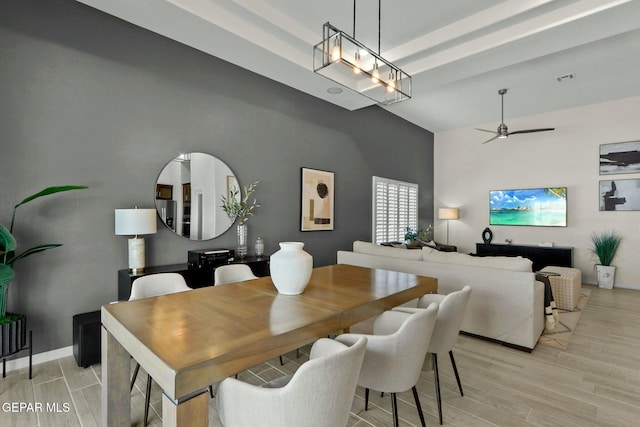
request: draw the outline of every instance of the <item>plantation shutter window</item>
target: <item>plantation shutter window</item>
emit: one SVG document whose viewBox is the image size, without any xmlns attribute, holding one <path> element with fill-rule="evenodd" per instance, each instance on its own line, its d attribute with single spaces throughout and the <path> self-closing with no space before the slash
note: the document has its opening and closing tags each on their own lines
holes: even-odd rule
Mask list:
<svg viewBox="0 0 640 427">
<path fill-rule="evenodd" d="M 418 220 L 418 184 L 411 183 L 373 176 L 373 218 L 372 222 L 373 226 L 372 234 L 373 242 L 377 244 L 384 242 L 395 241 L 403 241 L 407 227 L 413 227 L 417 228 Z"/>
</svg>

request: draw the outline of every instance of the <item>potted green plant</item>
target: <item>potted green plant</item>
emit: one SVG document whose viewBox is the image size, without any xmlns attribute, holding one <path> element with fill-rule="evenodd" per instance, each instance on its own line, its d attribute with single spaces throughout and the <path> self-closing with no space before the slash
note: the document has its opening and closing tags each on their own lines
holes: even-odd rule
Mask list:
<svg viewBox="0 0 640 427">
<path fill-rule="evenodd" d="M 430 240 L 430 236 L 433 227 L 430 223 L 425 229 L 418 229 L 412 226 L 406 227 L 404 239 L 407 247 L 416 247 L 420 246 L 420 242 L 427 242 Z"/>
<path fill-rule="evenodd" d="M 237 226 L 237 241 L 236 256 L 243 259 L 247 254 L 247 221 L 249 217 L 253 215 L 253 210 L 260 206 L 255 198 L 251 202 L 249 199 L 251 195 L 255 190 L 259 182 L 258 180 L 248 185 L 244 186 L 244 197 L 237 187 L 233 186 L 229 191 L 229 199 L 225 196 L 221 197 L 223 211 L 227 214 L 233 224 L 239 218 L 240 220 Z"/>
<path fill-rule="evenodd" d="M 600 288 L 612 289 L 614 284 L 615 276 L 615 266 L 611 265 L 622 239 L 620 235 L 613 231 L 608 231 L 597 234 L 593 234 L 591 238 L 593 245 L 592 250 L 599 260 L 601 264 L 596 264 L 597 283 Z"/>
<path fill-rule="evenodd" d="M 57 193 L 73 190 L 89 188 L 85 186 L 53 186 L 45 189 L 24 199 L 14 207 L 10 225 L 8 229 L 0 223 L 0 324 L 12 321 L 15 315 L 8 315 L 6 311 L 6 307 L 9 285 L 14 277 L 14 272 L 13 267 L 15 262 L 30 255 L 60 246 L 62 244 L 42 244 L 28 249 L 16 254 L 17 244 L 15 239 L 12 234 L 16 215 L 17 208 L 35 199 Z"/>
</svg>

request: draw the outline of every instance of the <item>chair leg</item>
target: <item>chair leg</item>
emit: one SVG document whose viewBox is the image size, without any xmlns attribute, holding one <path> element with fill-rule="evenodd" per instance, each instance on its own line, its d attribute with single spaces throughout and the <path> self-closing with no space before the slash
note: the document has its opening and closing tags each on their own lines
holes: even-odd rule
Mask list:
<svg viewBox="0 0 640 427">
<path fill-rule="evenodd" d="M 300 356 L 300 350 L 298 347 L 296 350 L 296 357 L 299 358 Z"/>
<path fill-rule="evenodd" d="M 394 427 L 398 427 L 399 425 L 397 404 L 396 393 L 391 393 L 392 408 L 393 416 L 393 423 Z"/>
<path fill-rule="evenodd" d="M 280 365 L 282 365 L 280 366 L 284 365 L 283 359 L 282 356 L 279 356 Z"/>
<path fill-rule="evenodd" d="M 365 388 L 365 411 L 369 410 L 368 409 L 369 393 L 369 389 L 367 388 Z"/>
<path fill-rule="evenodd" d="M 439 420 L 441 426 L 443 423 L 442 410 L 441 397 L 439 380 L 439 376 L 437 360 L 437 354 L 433 352 L 432 356 L 435 382 L 436 392 L 437 403 L 439 415 Z"/>
<path fill-rule="evenodd" d="M 148 373 L 147 381 L 145 399 L 144 425 L 145 427 L 147 426 L 148 416 L 150 403 L 151 383 L 152 380 L 150 375 Z"/>
<path fill-rule="evenodd" d="M 419 415 L 422 427 L 426 427 L 426 425 L 420 402 L 416 387 L 414 386 L 412 389 L 413 394 L 416 405 L 417 410 Z"/>
<path fill-rule="evenodd" d="M 212 385 L 209 385 L 208 387 L 211 399 L 212 398 L 214 398 L 214 394 Z"/>
<path fill-rule="evenodd" d="M 139 371 L 140 367 L 139 363 L 136 363 L 136 367 L 135 367 L 133 375 L 131 381 L 130 387 L 130 391 L 132 391 L 134 386 L 137 375 Z"/>
<path fill-rule="evenodd" d="M 465 396 L 464 395 L 459 375 L 455 361 L 454 356 L 452 351 L 449 351 L 449 354 L 452 365 L 457 382 L 461 396 Z"/>
</svg>

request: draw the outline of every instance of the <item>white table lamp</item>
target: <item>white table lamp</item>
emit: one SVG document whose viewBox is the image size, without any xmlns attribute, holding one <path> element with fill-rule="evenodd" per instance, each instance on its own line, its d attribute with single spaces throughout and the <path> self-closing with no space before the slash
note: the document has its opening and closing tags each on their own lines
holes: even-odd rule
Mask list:
<svg viewBox="0 0 640 427">
<path fill-rule="evenodd" d="M 145 269 L 145 244 L 144 239 L 138 235 L 151 234 L 155 234 L 157 231 L 156 209 L 139 209 L 115 209 L 115 235 L 131 235 L 135 237 L 128 239 L 128 257 L 129 269 L 134 273 L 138 273 Z"/>
<path fill-rule="evenodd" d="M 449 220 L 455 220 L 459 219 L 459 208 L 439 208 L 438 215 L 439 220 L 447 220 L 447 246 L 449 243 Z"/>
</svg>

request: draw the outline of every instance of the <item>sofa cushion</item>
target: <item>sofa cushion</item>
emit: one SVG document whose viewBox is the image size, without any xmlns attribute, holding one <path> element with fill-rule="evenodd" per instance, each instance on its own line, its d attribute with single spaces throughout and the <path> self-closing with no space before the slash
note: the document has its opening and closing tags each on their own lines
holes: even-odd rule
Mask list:
<svg viewBox="0 0 640 427">
<path fill-rule="evenodd" d="M 421 250 L 410 250 L 378 245 L 370 242 L 358 241 L 353 241 L 353 252 L 374 255 L 412 260 L 422 260 L 423 256 Z"/>
<path fill-rule="evenodd" d="M 493 256 L 487 257 L 474 257 L 466 254 L 455 252 L 443 252 L 427 247 L 422 247 L 423 260 L 431 262 L 466 265 L 515 271 L 532 272 L 532 261 L 526 258 L 520 256 L 516 257 Z"/>
</svg>

